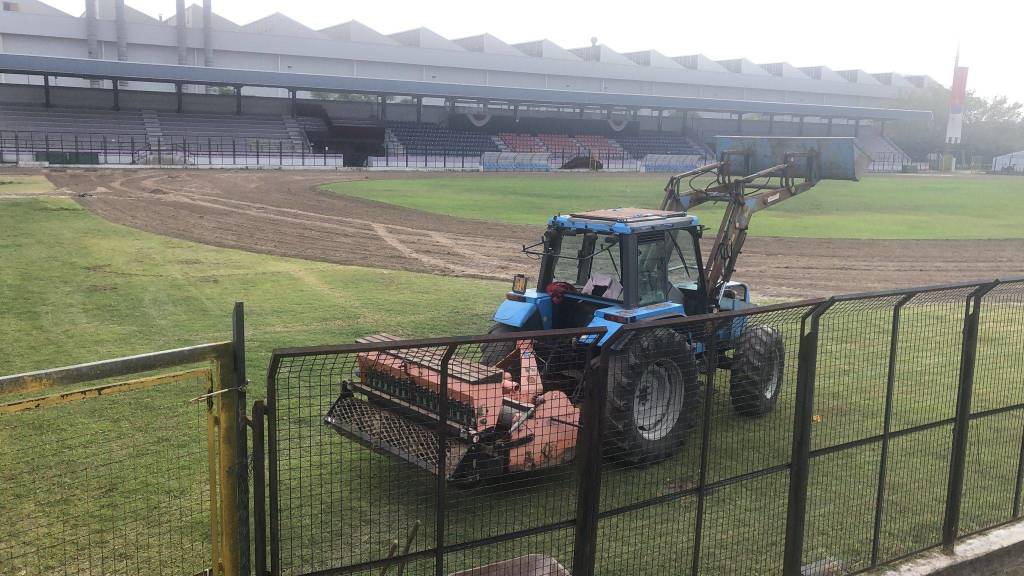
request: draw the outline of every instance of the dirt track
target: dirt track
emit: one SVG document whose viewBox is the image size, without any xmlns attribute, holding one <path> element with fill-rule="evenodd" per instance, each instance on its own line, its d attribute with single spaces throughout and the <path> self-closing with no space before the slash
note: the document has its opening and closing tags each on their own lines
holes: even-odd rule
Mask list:
<svg viewBox="0 0 1024 576">
<path fill-rule="evenodd" d="M 70 171 L 48 171 L 49 180 L 84 206 L 111 221 L 160 234 L 223 247 L 345 264 L 473 277 L 507 279 L 517 272 L 531 272 L 537 264 L 519 253 L 520 246 L 537 241 L 542 227 L 495 224 L 434 214 L 319 191 L 320 184 L 347 179 L 408 177 L 404 175 L 324 172 L 134 171 Z M 958 241 L 916 241 L 749 238 L 736 277 L 752 283 L 758 295 L 785 299 L 977 279 L 1024 275 L 1024 240 Z"/>
</svg>

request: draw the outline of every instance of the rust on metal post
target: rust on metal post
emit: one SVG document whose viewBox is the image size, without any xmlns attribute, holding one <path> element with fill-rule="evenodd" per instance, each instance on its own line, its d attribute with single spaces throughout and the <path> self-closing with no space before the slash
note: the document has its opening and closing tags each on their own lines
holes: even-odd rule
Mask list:
<svg viewBox="0 0 1024 576">
<path fill-rule="evenodd" d="M 74 384 L 103 379 L 136 374 L 155 370 L 208 361 L 217 357 L 231 348 L 231 342 L 221 342 L 139 355 L 51 369 L 0 377 L 0 395 L 46 389 L 54 386 Z"/>
<path fill-rule="evenodd" d="M 202 368 L 192 370 L 182 371 L 102 385 L 40 397 L 36 397 L 0 404 L 0 414 L 9 414 L 39 408 L 68 403 L 86 399 L 148 388 L 168 383 L 198 378 L 207 379 L 211 378 L 211 372 L 209 368 Z"/>
<path fill-rule="evenodd" d="M 215 359 L 214 388 L 209 398 L 215 398 L 219 463 L 218 469 L 220 520 L 220 554 L 223 576 L 246 576 L 249 572 L 248 511 L 248 465 L 246 440 L 244 356 L 244 338 L 241 303 L 236 303 L 233 320 L 233 342 Z"/>
<path fill-rule="evenodd" d="M 207 447 L 209 490 L 209 510 L 211 557 L 211 570 L 213 575 L 223 574 L 223 568 L 221 564 L 221 545 L 220 504 L 218 493 L 220 463 L 218 445 L 218 411 L 217 406 L 219 397 L 213 393 L 216 386 L 215 379 L 217 375 L 208 382 L 206 399 L 207 407 Z"/>
<path fill-rule="evenodd" d="M 221 563 L 223 576 L 240 576 L 241 551 L 236 537 L 240 529 L 238 507 L 240 503 L 240 496 L 236 479 L 239 453 L 241 449 L 238 431 L 238 395 L 225 390 L 233 387 L 235 379 L 234 354 L 228 353 L 215 360 L 215 392 L 220 392 L 215 403 L 217 410 L 217 432 L 219 459 L 218 476 L 220 488 L 220 517 Z"/>
</svg>

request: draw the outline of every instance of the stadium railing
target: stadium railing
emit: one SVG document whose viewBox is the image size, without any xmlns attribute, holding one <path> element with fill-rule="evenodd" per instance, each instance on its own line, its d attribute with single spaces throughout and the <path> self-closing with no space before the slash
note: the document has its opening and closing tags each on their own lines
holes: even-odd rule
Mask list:
<svg viewBox="0 0 1024 576">
<path fill-rule="evenodd" d="M 216 167 L 227 166 L 250 167 L 340 167 L 344 165 L 343 155 L 323 149 L 317 149 L 285 140 L 266 140 L 251 138 L 212 137 L 200 138 L 176 137 L 149 138 L 136 134 L 96 134 L 0 131 L 0 163 L 46 162 L 50 164 L 73 165 L 131 165 Z"/>
</svg>

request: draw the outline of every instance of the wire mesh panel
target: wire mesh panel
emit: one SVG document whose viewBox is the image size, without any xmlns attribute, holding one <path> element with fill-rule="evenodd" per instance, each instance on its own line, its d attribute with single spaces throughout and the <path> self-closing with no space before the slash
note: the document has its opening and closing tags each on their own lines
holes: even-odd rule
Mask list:
<svg viewBox="0 0 1024 576">
<path fill-rule="evenodd" d="M 1019 517 L 1024 479 L 1024 396 L 1019 381 L 1024 362 L 1024 281 L 868 294 L 626 325 L 605 338 L 564 330 L 403 343 L 382 335 L 352 346 L 277 352 L 271 368 L 272 503 L 272 555 L 281 574 L 360 573 L 399 565 L 404 573 L 471 576 L 495 574 L 856 574 Z"/>
<path fill-rule="evenodd" d="M 680 320 L 627 329 L 621 338 L 603 348 L 607 361 L 607 395 L 604 412 L 602 479 L 596 567 L 596 574 L 777 574 L 781 567 L 787 508 L 788 465 L 790 460 L 801 319 L 809 307 L 800 304 L 752 313 Z"/>
<path fill-rule="evenodd" d="M 998 285 L 982 297 L 979 318 L 978 345 L 972 392 L 971 417 L 968 439 L 963 501 L 959 529 L 960 534 L 970 534 L 1020 517 L 1021 482 L 1024 471 L 1024 346 L 1024 282 L 1011 282 Z"/>
<path fill-rule="evenodd" d="M 270 411 L 272 568 L 286 575 L 331 570 L 349 573 L 408 563 L 403 573 L 452 573 L 532 554 L 571 568 L 573 543 L 563 536 L 575 521 L 578 480 L 573 465 L 581 425 L 579 404 L 583 401 L 593 339 L 583 340 L 584 330 L 402 343 L 387 335 L 371 336 L 352 346 L 277 352 L 272 362 L 268 400 Z"/>
<path fill-rule="evenodd" d="M 189 402 L 211 390 L 211 370 L 200 369 L 137 381 L 140 388 L 61 402 L 51 400 L 8 405 L 0 417 L 0 574 L 166 575 L 198 574 L 211 567 L 210 458 L 207 433 L 210 421 L 206 401 Z"/>
</svg>

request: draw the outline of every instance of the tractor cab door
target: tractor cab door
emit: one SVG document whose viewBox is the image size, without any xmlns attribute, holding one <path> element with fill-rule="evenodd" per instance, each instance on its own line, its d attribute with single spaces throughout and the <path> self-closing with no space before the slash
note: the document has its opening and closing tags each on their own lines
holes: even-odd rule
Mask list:
<svg viewBox="0 0 1024 576">
<path fill-rule="evenodd" d="M 699 249 L 698 239 L 695 231 L 684 229 L 682 230 L 672 230 L 665 233 L 667 243 L 669 248 L 668 263 L 668 280 L 672 288 L 670 292 L 670 299 L 674 302 L 683 304 L 687 315 L 697 315 L 709 312 L 707 294 L 702 272 L 703 266 Z"/>
<path fill-rule="evenodd" d="M 701 273 L 702 268 L 695 237 L 687 230 L 670 230 L 643 234 L 638 237 L 637 270 L 638 306 L 645 306 L 666 302 L 671 302 L 683 305 L 687 315 L 707 313 L 707 300 Z"/>
</svg>

